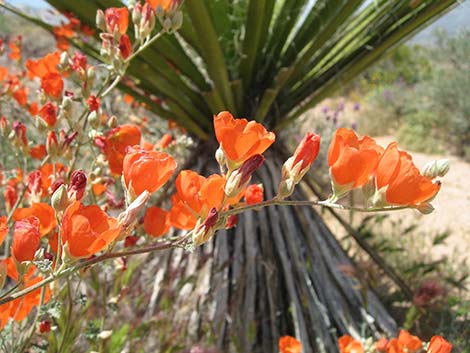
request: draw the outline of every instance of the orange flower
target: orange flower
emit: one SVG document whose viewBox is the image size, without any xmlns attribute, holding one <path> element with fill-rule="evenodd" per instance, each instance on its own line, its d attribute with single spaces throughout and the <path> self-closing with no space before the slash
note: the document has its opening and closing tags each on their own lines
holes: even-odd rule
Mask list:
<svg viewBox="0 0 470 353">
<path fill-rule="evenodd" d="M 39 221 L 39 229 L 41 236 L 47 235 L 50 232 L 55 228 L 57 224 L 54 210 L 49 204 L 45 203 L 33 203 L 31 207 L 27 208 L 18 208 L 13 214 L 13 220 L 19 221 L 28 217 L 32 216 L 36 217 Z"/>
<path fill-rule="evenodd" d="M 452 344 L 451 344 L 441 336 L 433 336 L 430 341 L 427 351 L 427 353 L 451 353 L 452 349 Z"/>
<path fill-rule="evenodd" d="M 43 195 L 44 196 L 49 194 L 49 189 L 53 184 L 53 183 L 62 178 L 65 177 L 65 173 L 67 169 L 63 164 L 59 163 L 54 164 L 47 163 L 42 166 L 39 170 L 41 174 L 41 180 Z"/>
<path fill-rule="evenodd" d="M 159 237 L 167 233 L 170 227 L 169 222 L 169 212 L 157 207 L 153 206 L 147 209 L 144 218 L 144 229 L 146 233 L 153 237 Z"/>
<path fill-rule="evenodd" d="M 13 92 L 13 97 L 17 102 L 20 106 L 25 106 L 27 103 L 27 98 L 28 92 L 27 88 L 23 87 L 20 87 Z"/>
<path fill-rule="evenodd" d="M 363 185 L 368 181 L 375 171 L 379 158 L 383 150 L 374 140 L 367 136 L 365 136 L 359 139 L 353 130 L 341 128 L 336 131 L 329 148 L 328 155 L 328 163 L 330 167 L 330 172 L 334 185 L 338 190 L 338 197 L 350 190 Z"/>
<path fill-rule="evenodd" d="M 127 30 L 128 26 L 128 15 L 129 15 L 127 7 L 123 7 L 119 8 L 109 8 L 105 10 L 105 19 L 108 33 L 113 33 L 116 26 L 120 34 L 125 34 Z"/>
<path fill-rule="evenodd" d="M 214 117 L 214 125 L 216 137 L 227 158 L 237 166 L 256 154 L 261 154 L 275 141 L 275 134 L 266 130 L 263 125 L 252 121 L 249 122 L 245 119 L 236 119 L 228 112 L 222 112 Z"/>
<path fill-rule="evenodd" d="M 21 59 L 21 51 L 20 47 L 16 44 L 12 42 L 10 42 L 9 45 L 10 51 L 9 55 L 8 55 L 10 59 L 15 60 L 17 61 Z"/>
<path fill-rule="evenodd" d="M 128 190 L 132 190 L 136 196 L 140 195 L 143 191 L 147 190 L 151 193 L 155 192 L 165 184 L 175 171 L 177 165 L 173 158 L 169 155 L 165 153 L 153 151 L 147 151 L 138 146 L 132 146 L 134 147 L 129 147 L 123 163 L 123 177 Z"/>
<path fill-rule="evenodd" d="M 170 212 L 170 222 L 172 226 L 182 229 L 192 229 L 196 224 L 198 218 L 205 219 L 211 208 L 220 209 L 224 196 L 224 188 L 226 181 L 222 175 L 214 174 L 207 178 L 201 176 L 195 172 L 190 170 L 184 170 L 179 173 L 175 183 L 177 192 L 172 198 L 172 208 Z M 242 192 L 238 197 L 229 201 L 229 204 L 237 202 L 243 196 Z"/>
<path fill-rule="evenodd" d="M 299 341 L 293 337 L 289 336 L 284 336 L 279 339 L 279 349 L 280 353 L 301 353 L 302 349 L 302 345 L 301 345 L 300 341 Z"/>
<path fill-rule="evenodd" d="M 33 308 L 40 304 L 42 288 L 38 288 L 25 296 L 14 300 L 0 306 L 0 330 L 4 327 L 10 318 L 11 318 L 17 321 L 21 321 L 26 318 Z M 41 276 L 33 277 L 33 276 L 36 271 L 36 267 L 32 264 L 23 278 L 23 285 L 25 289 L 43 280 Z M 7 269 L 7 275 L 16 282 L 19 280 L 19 276 L 13 258 L 8 258 L 3 260 L 2 260 Z M 46 303 L 50 300 L 51 294 L 50 288 L 47 285 L 45 288 L 44 303 Z"/>
<path fill-rule="evenodd" d="M 47 95 L 51 96 L 55 98 L 59 98 L 62 94 L 63 89 L 64 87 L 64 83 L 61 75 L 57 73 L 47 73 L 41 80 L 41 87 Z"/>
<path fill-rule="evenodd" d="M 123 162 L 126 152 L 127 147 L 140 144 L 141 138 L 141 133 L 139 128 L 134 125 L 122 125 L 110 130 L 105 137 L 97 138 L 95 142 L 102 150 L 102 151 L 107 157 L 111 173 L 115 175 L 121 175 L 123 168 Z"/>
<path fill-rule="evenodd" d="M 251 185 L 246 188 L 244 195 L 245 200 L 248 205 L 255 204 L 259 203 L 263 201 L 264 193 L 263 195 L 264 191 L 263 189 L 260 185 L 256 184 Z"/>
<path fill-rule="evenodd" d="M 8 69 L 4 67 L 0 66 L 0 82 L 4 80 L 8 75 Z"/>
<path fill-rule="evenodd" d="M 40 243 L 40 237 L 39 226 L 40 222 L 37 217 L 32 216 L 23 219 L 19 221 L 15 222 L 13 234 L 12 254 L 15 259 L 19 262 L 28 261 L 32 261 Z"/>
<path fill-rule="evenodd" d="M 33 116 L 37 115 L 39 110 L 38 106 L 39 105 L 35 102 L 28 104 L 28 112 Z"/>
<path fill-rule="evenodd" d="M 411 353 L 419 351 L 422 347 L 422 342 L 420 338 L 419 340 L 419 337 L 411 335 L 408 331 L 402 330 L 401 330 L 398 337 L 399 342 L 405 347 L 409 353 Z"/>
<path fill-rule="evenodd" d="M 60 62 L 60 53 L 56 51 L 56 52 L 48 54 L 42 58 L 36 60 L 28 59 L 26 62 L 26 67 L 28 71 L 28 76 L 31 78 L 36 77 L 43 78 L 46 74 L 50 73 L 54 73 L 59 74 L 59 70 L 58 70 L 57 66 Z"/>
<path fill-rule="evenodd" d="M 361 343 L 350 336 L 349 335 L 345 335 L 341 337 L 340 337 L 338 341 L 338 345 L 339 347 L 340 353 L 364 353 L 364 349 Z"/>
<path fill-rule="evenodd" d="M 377 190 L 387 187 L 385 193 L 385 199 L 388 204 L 401 205 L 418 205 L 433 198 L 440 189 L 440 184 L 433 183 L 431 180 L 421 174 L 416 166 L 413 164 L 411 156 L 406 152 L 398 150 L 396 141 L 388 146 L 378 164 L 376 179 Z"/>
<path fill-rule="evenodd" d="M 0 219 L 0 245 L 2 244 L 5 238 L 8 233 L 9 229 L 7 225 L 7 217 L 5 216 L 1 216 Z"/>
<path fill-rule="evenodd" d="M 46 148 L 44 144 L 40 144 L 40 145 L 35 146 L 30 149 L 30 156 L 35 159 L 39 159 L 40 160 L 44 158 L 47 154 Z"/>
<path fill-rule="evenodd" d="M 180 0 L 147 0 L 147 1 L 155 10 L 159 5 L 164 11 L 170 10 L 177 6 L 182 1 Z"/>
<path fill-rule="evenodd" d="M 394 338 L 390 340 L 387 345 L 387 353 L 406 353 L 404 349 L 404 345 L 396 338 Z"/>
<path fill-rule="evenodd" d="M 106 247 L 119 236 L 121 230 L 117 220 L 109 216 L 96 205 L 84 206 L 80 201 L 75 201 L 65 210 L 63 218 L 61 230 L 62 242 L 68 245 L 68 250 L 71 256 L 77 258 L 90 256 L 102 250 Z"/>
<path fill-rule="evenodd" d="M 385 337 L 382 337 L 375 343 L 375 347 L 377 351 L 382 352 L 386 352 L 388 341 Z"/>
</svg>

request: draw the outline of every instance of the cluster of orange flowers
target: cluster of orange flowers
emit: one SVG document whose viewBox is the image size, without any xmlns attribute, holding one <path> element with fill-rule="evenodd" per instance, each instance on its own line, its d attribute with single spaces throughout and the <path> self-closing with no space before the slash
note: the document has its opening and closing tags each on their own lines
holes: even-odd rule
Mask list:
<svg viewBox="0 0 470 353">
<path fill-rule="evenodd" d="M 368 340 L 364 344 L 348 335 L 345 335 L 339 338 L 338 343 L 339 352 L 342 353 L 428 353 L 451 353 L 452 349 L 452 344 L 450 343 L 441 336 L 433 336 L 428 344 L 424 342 L 418 337 L 412 335 L 407 331 L 401 330 L 398 337 L 389 340 L 382 338 L 375 343 Z M 290 336 L 284 336 L 279 339 L 279 353 L 302 353 L 302 345 L 300 341 Z"/>
<path fill-rule="evenodd" d="M 407 331 L 401 330 L 398 337 L 387 340 L 386 338 L 382 338 L 378 341 L 372 344 L 366 343 L 364 344 L 348 335 L 342 336 L 338 341 L 340 353 L 363 353 L 367 352 L 386 353 L 420 353 L 424 352 L 429 353 L 450 353 L 452 350 L 452 344 L 451 344 L 441 336 L 433 336 L 428 344 L 425 344 L 419 337 L 412 335 Z"/>
<path fill-rule="evenodd" d="M 437 177 L 442 176 L 448 171 L 448 164 L 433 172 L 423 175 L 413 163 L 410 155 L 406 152 L 399 150 L 396 142 L 390 143 L 385 150 L 371 138 L 367 136 L 360 138 L 352 130 L 341 128 L 336 131 L 328 152 L 328 160 L 334 193 L 333 199 L 338 199 L 353 189 L 363 187 L 367 204 L 380 207 L 388 205 L 412 206 L 424 211 L 440 189 L 440 181 L 432 182 Z"/>
</svg>

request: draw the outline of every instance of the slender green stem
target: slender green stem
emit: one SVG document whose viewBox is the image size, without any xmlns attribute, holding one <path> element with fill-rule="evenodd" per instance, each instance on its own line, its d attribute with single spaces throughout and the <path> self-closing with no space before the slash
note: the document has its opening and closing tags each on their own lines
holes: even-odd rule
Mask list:
<svg viewBox="0 0 470 353">
<path fill-rule="evenodd" d="M 322 201 L 317 200 L 315 201 L 306 201 L 284 200 L 278 200 L 274 198 L 274 199 L 266 201 L 256 204 L 243 206 L 238 208 L 236 208 L 223 212 L 221 215 L 227 216 L 241 213 L 247 211 L 254 210 L 258 210 L 264 207 L 273 206 L 277 205 L 280 206 L 320 206 L 345 210 L 350 210 L 364 212 L 380 212 L 402 210 L 411 207 L 409 206 L 398 206 L 379 208 L 363 208 L 343 205 L 329 202 L 328 200 Z"/>
<path fill-rule="evenodd" d="M 149 40 L 139 47 L 139 49 L 132 54 L 125 60 L 125 64 L 127 64 L 144 50 L 152 44 L 160 37 L 166 32 L 163 31 L 161 31 L 159 32 Z"/>
<path fill-rule="evenodd" d="M 184 236 L 181 240 L 174 242 L 159 242 L 143 247 L 130 250 L 113 253 L 109 253 L 93 258 L 77 263 L 74 265 L 61 270 L 57 273 L 52 275 L 29 287 L 8 296 L 6 296 L 0 299 L 0 305 L 7 303 L 24 296 L 58 279 L 66 277 L 83 268 L 89 267 L 104 261 L 115 258 L 146 253 L 173 248 L 179 248 L 184 247 L 184 243 L 187 239 Z"/>
</svg>

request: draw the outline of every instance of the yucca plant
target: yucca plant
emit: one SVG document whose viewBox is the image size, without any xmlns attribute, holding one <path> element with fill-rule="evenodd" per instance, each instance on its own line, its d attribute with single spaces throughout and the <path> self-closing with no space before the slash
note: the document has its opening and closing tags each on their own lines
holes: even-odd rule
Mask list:
<svg viewBox="0 0 470 353">
<path fill-rule="evenodd" d="M 203 143 L 213 134 L 212 115 L 223 110 L 229 110 L 236 115 L 259 121 L 276 131 L 281 131 L 309 109 L 341 87 L 412 33 L 455 4 L 457 0 L 187 0 L 183 6 L 184 24 L 177 34 L 164 36 L 132 61 L 127 73 L 135 82 L 135 87 L 121 86 L 124 91 L 147 104 L 161 118 L 175 120 Z M 303 343 L 305 352 L 321 351 L 335 352 L 337 337 L 345 332 L 360 334 L 366 332 L 378 336 L 383 331 L 391 333 L 396 330 L 396 325 L 374 294 L 343 273 L 340 269 L 354 266 L 314 209 L 284 209 L 272 208 L 243 216 L 235 230 L 221 233 L 200 251 L 188 254 L 175 250 L 159 262 L 158 269 L 177 266 L 186 277 L 180 281 L 190 286 L 189 294 L 174 299 L 175 326 L 184 328 L 192 341 L 212 337 L 221 351 L 258 352 L 274 352 L 278 336 L 288 333 L 296 335 Z M 97 9 L 124 6 L 119 0 L 47 0 L 57 9 L 71 12 L 84 23 L 93 26 Z M 284 157 L 281 146 L 257 177 L 263 182 L 267 198 L 275 195 L 279 177 L 278 171 Z M 193 162 L 206 171 L 213 167 L 204 163 L 215 150 L 209 143 Z M 150 315 L 164 298 L 157 290 L 148 308 Z M 173 277 L 156 278 L 155 286 L 176 285 Z M 158 96 L 163 102 L 160 106 L 149 99 L 147 93 Z M 99 51 L 88 45 L 87 52 L 99 59 Z M 385 267 L 388 274 L 400 285 L 400 279 Z M 361 246 L 368 250 L 367 244 L 358 238 Z M 296 194 L 292 197 L 305 199 L 305 195 Z M 382 261 L 373 255 L 375 262 Z"/>
</svg>

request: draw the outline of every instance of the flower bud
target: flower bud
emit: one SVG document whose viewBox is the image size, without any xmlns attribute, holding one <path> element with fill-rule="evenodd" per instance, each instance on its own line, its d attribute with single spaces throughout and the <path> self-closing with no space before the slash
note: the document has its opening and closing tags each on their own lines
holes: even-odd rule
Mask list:
<svg viewBox="0 0 470 353">
<path fill-rule="evenodd" d="M 85 174 L 82 170 L 75 170 L 72 174 L 70 180 L 70 184 L 68 190 L 68 195 L 69 199 L 78 201 L 82 199 L 84 195 L 86 187 L 87 182 L 87 178 Z"/>
<path fill-rule="evenodd" d="M 105 16 L 104 12 L 100 9 L 97 10 L 96 19 L 96 27 L 100 29 L 102 31 L 106 31 L 106 23 Z"/>
<path fill-rule="evenodd" d="M 57 212 L 63 211 L 67 207 L 69 203 L 69 199 L 67 193 L 67 189 L 64 183 L 57 188 L 53 194 L 51 198 L 51 205 L 55 210 Z"/>
<path fill-rule="evenodd" d="M 183 23 L 183 15 L 181 11 L 177 11 L 174 15 L 172 19 L 172 26 L 171 30 L 174 31 L 176 31 L 181 28 L 181 27 Z"/>
<path fill-rule="evenodd" d="M 225 189 L 225 193 L 229 198 L 234 197 L 240 193 L 246 186 L 249 182 L 253 173 L 264 163 L 265 158 L 260 154 L 258 154 L 253 156 L 246 160 L 240 168 L 231 173 L 226 183 Z"/>
<path fill-rule="evenodd" d="M 139 25 L 140 22 L 142 17 L 142 4 L 139 2 L 137 2 L 133 8 L 132 11 L 132 20 L 135 25 Z"/>
<path fill-rule="evenodd" d="M 5 116 L 2 116 L 0 119 L 0 135 L 3 137 L 7 137 L 9 134 L 11 130 L 11 128 L 8 121 Z"/>
<path fill-rule="evenodd" d="M 49 333 L 51 330 L 51 322 L 47 320 L 43 320 L 39 325 L 39 329 L 40 333 Z"/>
<path fill-rule="evenodd" d="M 225 154 L 222 148 L 220 147 L 216 150 L 215 157 L 215 158 L 221 168 L 223 168 L 224 167 L 226 163 L 226 159 Z"/>
<path fill-rule="evenodd" d="M 434 207 L 428 202 L 424 202 L 424 203 L 419 204 L 416 208 L 420 213 L 426 215 L 431 213 L 434 211 Z"/>
<path fill-rule="evenodd" d="M 235 227 L 238 223 L 238 215 L 234 214 L 235 215 L 230 215 L 227 220 L 225 228 L 228 229 Z"/>
<path fill-rule="evenodd" d="M 216 230 L 216 226 L 218 219 L 218 211 L 214 206 L 209 212 L 208 217 L 201 223 L 199 220 L 194 230 L 193 235 L 193 240 L 196 245 L 200 245 L 208 241 L 212 237 Z"/>
<path fill-rule="evenodd" d="M 148 200 L 150 199 L 151 193 L 145 190 L 127 207 L 127 209 L 118 216 L 118 220 L 121 226 L 127 228 L 133 226 L 137 222 L 139 213 L 144 207 Z"/>
<path fill-rule="evenodd" d="M 443 159 L 439 160 L 435 160 L 430 162 L 426 164 L 423 168 L 422 174 L 431 180 L 437 177 L 441 177 L 445 176 L 448 172 L 450 168 L 449 161 L 449 159 Z"/>
<path fill-rule="evenodd" d="M 108 127 L 112 129 L 117 127 L 119 124 L 116 116 L 114 115 L 110 117 L 107 123 Z"/>
<path fill-rule="evenodd" d="M 171 19 L 169 18 L 165 18 L 165 20 L 163 22 L 162 26 L 165 32 L 170 32 L 172 30 L 173 24 Z"/>
</svg>

